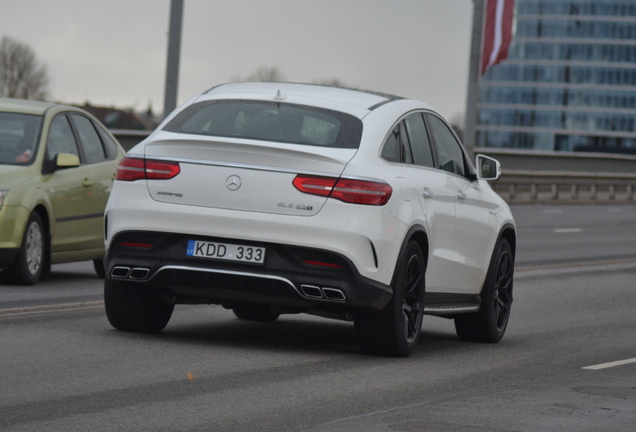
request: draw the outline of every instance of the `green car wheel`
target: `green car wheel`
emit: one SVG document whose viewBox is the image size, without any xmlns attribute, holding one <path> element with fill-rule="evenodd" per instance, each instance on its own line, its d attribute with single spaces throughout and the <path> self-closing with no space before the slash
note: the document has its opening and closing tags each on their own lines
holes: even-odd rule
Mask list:
<svg viewBox="0 0 636 432">
<path fill-rule="evenodd" d="M 45 259 L 45 233 L 42 221 L 40 217 L 37 213 L 32 213 L 27 223 L 22 243 L 16 260 L 9 266 L 8 271 L 9 279 L 14 283 L 20 285 L 33 285 L 39 280 L 42 273 Z"/>
</svg>

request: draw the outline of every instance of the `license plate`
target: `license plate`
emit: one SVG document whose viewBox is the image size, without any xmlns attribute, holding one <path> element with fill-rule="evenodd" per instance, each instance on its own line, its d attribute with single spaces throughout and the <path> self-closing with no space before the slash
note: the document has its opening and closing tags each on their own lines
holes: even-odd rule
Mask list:
<svg viewBox="0 0 636 432">
<path fill-rule="evenodd" d="M 266 248 L 260 247 L 203 241 L 189 240 L 185 256 L 222 260 L 235 261 L 262 264 L 264 263 Z"/>
</svg>

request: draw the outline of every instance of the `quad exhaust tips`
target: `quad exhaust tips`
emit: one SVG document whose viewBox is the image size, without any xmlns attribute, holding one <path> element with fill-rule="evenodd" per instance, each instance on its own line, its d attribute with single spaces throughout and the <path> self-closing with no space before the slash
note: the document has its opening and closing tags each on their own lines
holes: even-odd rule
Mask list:
<svg viewBox="0 0 636 432">
<path fill-rule="evenodd" d="M 315 299 L 330 300 L 328 301 L 342 302 L 346 301 L 346 296 L 342 290 L 335 288 L 325 287 L 321 287 L 310 285 L 303 284 L 300 288 L 301 288 L 301 292 L 305 297 Z"/>
<path fill-rule="evenodd" d="M 125 266 L 115 266 L 111 271 L 110 276 L 114 279 L 144 280 L 148 278 L 150 271 L 148 268 L 138 267 L 133 268 Z"/>
<path fill-rule="evenodd" d="M 303 284 L 300 287 L 300 294 L 307 298 L 312 299 L 336 302 L 345 302 L 347 298 L 345 294 L 341 289 L 329 287 L 321 287 L 313 285 Z M 144 267 L 114 266 L 110 272 L 110 278 L 117 280 L 135 280 L 140 281 L 147 280 L 150 275 L 150 269 Z"/>
</svg>

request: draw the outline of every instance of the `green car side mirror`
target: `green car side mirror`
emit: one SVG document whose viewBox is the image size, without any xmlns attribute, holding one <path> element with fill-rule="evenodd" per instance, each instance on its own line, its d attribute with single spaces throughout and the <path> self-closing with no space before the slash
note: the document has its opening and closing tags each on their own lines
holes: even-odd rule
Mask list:
<svg viewBox="0 0 636 432">
<path fill-rule="evenodd" d="M 67 153 L 60 153 L 56 155 L 55 164 L 56 168 L 68 168 L 77 167 L 81 164 L 78 156 L 73 154 Z"/>
</svg>

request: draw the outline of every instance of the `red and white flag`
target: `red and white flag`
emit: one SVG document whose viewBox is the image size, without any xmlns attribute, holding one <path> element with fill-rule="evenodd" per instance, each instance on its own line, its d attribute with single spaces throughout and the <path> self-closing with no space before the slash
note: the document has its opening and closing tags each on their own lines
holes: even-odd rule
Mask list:
<svg viewBox="0 0 636 432">
<path fill-rule="evenodd" d="M 483 35 L 483 44 L 481 74 L 482 75 L 491 67 L 503 61 L 508 56 L 508 48 L 512 38 L 514 0 L 487 0 L 485 21 Z"/>
</svg>

